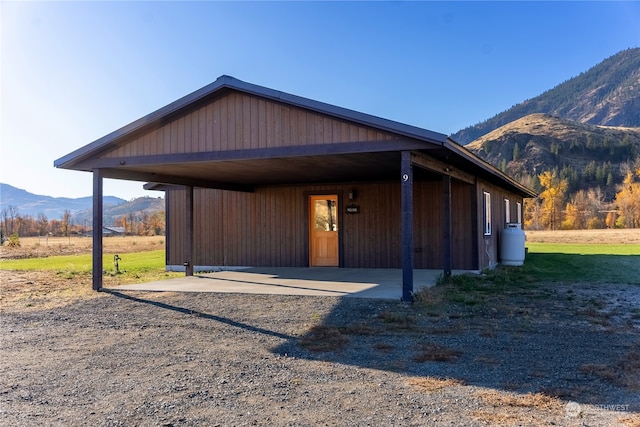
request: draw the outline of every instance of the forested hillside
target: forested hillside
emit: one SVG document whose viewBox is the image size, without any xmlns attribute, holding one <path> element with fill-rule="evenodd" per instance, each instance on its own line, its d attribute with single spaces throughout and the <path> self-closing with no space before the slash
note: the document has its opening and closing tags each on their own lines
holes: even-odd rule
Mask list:
<svg viewBox="0 0 640 427">
<path fill-rule="evenodd" d="M 591 125 L 550 116 L 545 114 L 534 114 L 522 118 L 497 129 L 469 144 L 466 148 L 495 165 L 508 174 L 541 194 L 541 198 L 529 201 L 526 216 L 529 228 L 575 228 L 640 227 L 640 128 L 630 128 Z M 554 193 L 553 205 L 543 204 L 551 189 Z M 553 213 L 547 212 L 553 208 Z"/>
<path fill-rule="evenodd" d="M 633 127 L 640 127 L 640 47 L 625 50 L 605 60 L 577 76 L 549 90 L 534 98 L 523 102 L 485 121 L 464 129 L 452 135 L 452 139 L 464 145 L 500 127 L 533 113 L 543 113 L 583 123 L 599 125 Z"/>
</svg>

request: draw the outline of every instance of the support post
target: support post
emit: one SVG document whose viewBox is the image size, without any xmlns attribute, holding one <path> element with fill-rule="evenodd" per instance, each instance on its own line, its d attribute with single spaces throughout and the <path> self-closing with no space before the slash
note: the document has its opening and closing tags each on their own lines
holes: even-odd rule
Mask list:
<svg viewBox="0 0 640 427">
<path fill-rule="evenodd" d="M 193 186 L 187 186 L 185 189 L 186 204 L 185 202 L 186 216 L 185 245 L 185 268 L 186 276 L 194 276 L 194 264 L 193 260 L 194 250 L 194 205 L 193 207 L 194 191 Z"/>
<path fill-rule="evenodd" d="M 401 158 L 401 226 L 402 258 L 402 300 L 406 302 L 412 302 L 413 284 L 413 186 L 413 178 L 412 157 L 410 151 L 402 151 Z"/>
<path fill-rule="evenodd" d="M 452 208 L 451 175 L 443 175 L 443 253 L 443 270 L 444 277 L 449 277 L 452 273 Z"/>
<path fill-rule="evenodd" d="M 94 291 L 100 291 L 102 288 L 103 262 L 103 238 L 102 234 L 103 226 L 103 178 L 101 169 L 93 169 L 93 192 L 92 199 L 93 217 L 92 221 L 93 225 L 92 238 L 92 287 Z"/>
</svg>

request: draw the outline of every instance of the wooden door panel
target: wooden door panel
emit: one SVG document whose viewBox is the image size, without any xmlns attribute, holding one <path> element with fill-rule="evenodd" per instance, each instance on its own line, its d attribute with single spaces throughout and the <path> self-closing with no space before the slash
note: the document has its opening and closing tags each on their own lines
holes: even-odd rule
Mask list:
<svg viewBox="0 0 640 427">
<path fill-rule="evenodd" d="M 310 243 L 310 266 L 339 266 L 338 215 L 338 204 L 337 195 L 309 196 L 309 205 L 310 219 L 309 223 Z"/>
</svg>

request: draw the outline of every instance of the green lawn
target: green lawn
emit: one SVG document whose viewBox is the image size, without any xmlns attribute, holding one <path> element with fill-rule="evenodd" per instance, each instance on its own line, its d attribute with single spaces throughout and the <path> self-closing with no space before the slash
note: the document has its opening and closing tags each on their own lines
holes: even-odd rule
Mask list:
<svg viewBox="0 0 640 427">
<path fill-rule="evenodd" d="M 0 268 L 7 270 L 42 270 L 57 271 L 90 272 L 92 268 L 92 257 L 89 253 L 84 255 L 57 256 L 16 260 L 0 260 Z M 160 270 L 164 271 L 165 265 L 165 250 L 158 250 L 156 251 L 125 253 L 120 255 L 119 267 L 121 271 L 144 273 L 156 270 Z M 105 255 L 103 258 L 103 268 L 108 272 L 114 272 L 113 255 Z"/>
<path fill-rule="evenodd" d="M 105 255 L 103 259 L 103 268 L 108 275 L 114 276 L 113 278 L 118 284 L 141 283 L 183 276 L 184 273 L 165 271 L 165 250 L 160 250 L 143 252 L 125 253 L 120 255 L 119 267 L 121 274 L 115 274 L 115 267 L 113 261 L 113 255 Z M 50 271 L 59 276 L 69 279 L 84 275 L 90 275 L 92 268 L 92 259 L 90 254 L 83 255 L 57 256 L 17 260 L 0 260 L 0 269 L 7 270 L 29 270 Z"/>
<path fill-rule="evenodd" d="M 528 243 L 529 252 L 524 266 L 512 268 L 499 268 L 490 275 L 506 273 L 512 280 L 529 282 L 602 283 L 619 283 L 640 284 L 640 245 L 612 245 L 539 243 Z M 91 254 L 70 256 L 58 256 L 18 260 L 0 260 L 0 269 L 9 270 L 45 270 L 54 271 L 60 274 L 76 274 L 91 272 Z M 131 279 L 154 280 L 158 277 L 176 277 L 180 273 L 165 273 L 165 250 L 145 252 L 127 253 L 122 254 L 119 263 L 120 270 Z M 112 255 L 105 255 L 103 267 L 109 275 L 115 272 Z"/>
<path fill-rule="evenodd" d="M 640 284 L 640 245 L 630 244 L 625 245 L 613 244 L 571 244 L 549 243 L 528 243 L 529 253 L 522 269 L 537 281 L 551 281 L 573 283 L 619 283 Z"/>
<path fill-rule="evenodd" d="M 526 295 L 530 298 L 537 298 L 549 296 L 545 291 L 540 291 L 539 285 L 548 283 L 585 284 L 623 284 L 640 285 L 640 245 L 617 245 L 528 243 L 529 252 L 523 266 L 502 266 L 486 271 L 480 275 L 471 274 L 459 275 L 440 279 L 439 286 L 421 289 L 415 296 L 418 302 L 432 308 L 438 308 L 441 300 L 468 306 L 486 307 L 490 301 L 498 300 L 512 294 Z"/>
</svg>

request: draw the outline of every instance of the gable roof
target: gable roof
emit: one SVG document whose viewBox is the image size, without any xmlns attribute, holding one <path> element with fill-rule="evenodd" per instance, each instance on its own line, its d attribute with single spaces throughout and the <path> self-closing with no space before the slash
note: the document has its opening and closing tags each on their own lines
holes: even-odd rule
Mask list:
<svg viewBox="0 0 640 427">
<path fill-rule="evenodd" d="M 156 128 L 232 91 L 256 96 L 283 104 L 308 110 L 338 119 L 388 132 L 419 142 L 425 143 L 425 147 L 441 147 L 437 150 L 430 150 L 430 153 L 464 170 L 481 172 L 494 181 L 506 186 L 527 197 L 536 196 L 533 192 L 461 146 L 443 134 L 425 129 L 313 100 L 242 81 L 224 74 L 210 84 L 183 97 L 109 134 L 54 161 L 54 166 L 58 168 L 81 170 L 88 170 L 82 163 L 97 157 L 123 141 Z"/>
<path fill-rule="evenodd" d="M 157 125 L 206 100 L 229 90 L 234 90 L 287 104 L 352 122 L 373 127 L 382 130 L 432 143 L 444 144 L 447 139 L 446 135 L 432 131 L 363 113 L 279 91 L 242 81 L 228 75 L 224 75 L 217 78 L 214 82 L 163 107 L 101 138 L 54 161 L 54 167 L 72 169 L 73 165 L 101 151 L 116 141 L 129 135 Z"/>
</svg>

